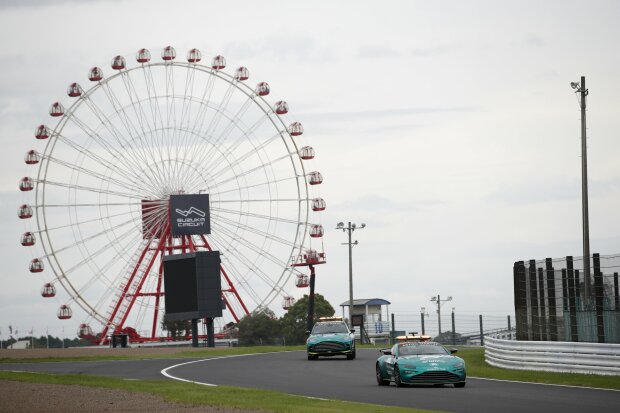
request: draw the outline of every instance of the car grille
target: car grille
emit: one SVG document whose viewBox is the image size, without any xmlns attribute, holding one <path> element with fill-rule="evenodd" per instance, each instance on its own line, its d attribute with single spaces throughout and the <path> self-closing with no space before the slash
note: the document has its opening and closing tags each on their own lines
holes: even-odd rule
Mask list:
<svg viewBox="0 0 620 413">
<path fill-rule="evenodd" d="M 429 371 L 413 376 L 406 381 L 411 382 L 432 382 L 449 381 L 447 382 L 456 381 L 460 381 L 461 379 L 458 375 L 451 373 L 447 371 Z"/>
<path fill-rule="evenodd" d="M 326 352 L 341 351 L 349 348 L 344 344 L 339 342 L 329 341 L 323 341 L 312 346 L 312 350 L 314 351 L 321 352 Z"/>
</svg>

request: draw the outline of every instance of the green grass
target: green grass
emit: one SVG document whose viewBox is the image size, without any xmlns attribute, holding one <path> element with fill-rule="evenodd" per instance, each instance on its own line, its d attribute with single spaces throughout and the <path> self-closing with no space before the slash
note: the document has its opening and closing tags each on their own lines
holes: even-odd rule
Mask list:
<svg viewBox="0 0 620 413">
<path fill-rule="evenodd" d="M 273 352 L 284 351 L 305 350 L 305 346 L 259 346 L 257 347 L 237 347 L 208 349 L 204 348 L 200 349 L 190 349 L 177 353 L 156 355 L 158 354 L 140 354 L 140 353 L 124 355 L 114 355 L 115 350 L 101 349 L 104 354 L 98 355 L 57 357 L 35 358 L 12 358 L 0 357 L 0 363 L 26 363 L 49 362 L 91 361 L 120 360 L 155 359 L 194 358 L 216 357 L 235 355 Z"/>
<path fill-rule="evenodd" d="M 499 368 L 488 365 L 485 361 L 483 348 L 460 347 L 457 355 L 465 360 L 468 377 L 476 377 L 506 380 L 554 384 L 603 388 L 616 389 L 620 389 L 620 376 L 603 376 L 586 374 L 566 373 L 559 373 L 535 371 L 513 370 Z"/>
<path fill-rule="evenodd" d="M 211 387 L 190 383 L 157 380 L 141 381 L 129 381 L 117 378 L 79 375 L 54 375 L 34 373 L 22 373 L 0 372 L 0 380 L 10 380 L 37 383 L 84 386 L 124 390 L 147 393 L 163 397 L 167 401 L 203 406 L 230 407 L 249 410 L 261 410 L 273 412 L 301 413 L 306 412 L 329 413 L 348 412 L 371 413 L 399 413 L 432 412 L 428 410 L 413 409 L 331 400 L 322 400 L 290 395 L 280 392 L 223 386 Z"/>
</svg>

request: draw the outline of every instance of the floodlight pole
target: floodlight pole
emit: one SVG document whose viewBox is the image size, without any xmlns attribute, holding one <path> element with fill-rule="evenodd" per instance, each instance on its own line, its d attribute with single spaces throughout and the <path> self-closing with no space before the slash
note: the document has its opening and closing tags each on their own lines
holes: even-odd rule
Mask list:
<svg viewBox="0 0 620 413">
<path fill-rule="evenodd" d="M 306 331 L 311 331 L 313 327 L 315 296 L 315 269 L 313 265 L 309 265 L 310 273 L 310 291 L 308 299 L 308 304 L 307 327 Z"/>
<path fill-rule="evenodd" d="M 438 295 L 431 298 L 431 301 L 434 302 L 436 301 L 437 305 L 438 321 L 438 331 L 439 329 L 438 335 L 441 335 L 441 313 L 440 311 L 442 302 L 452 301 L 452 296 L 449 296 L 447 299 L 441 300 L 439 293 Z"/>
<path fill-rule="evenodd" d="M 585 76 L 581 76 L 580 84 L 576 92 L 580 94 L 581 124 L 581 148 L 582 188 L 582 220 L 583 242 L 583 259 L 584 281 L 584 292 L 587 304 L 589 303 L 591 295 L 590 251 L 589 238 L 589 222 L 588 199 L 587 157 L 586 109 L 586 98 L 588 94 L 588 89 L 586 89 Z"/>
<path fill-rule="evenodd" d="M 343 244 L 348 245 L 349 259 L 349 324 L 353 323 L 352 322 L 352 315 L 354 303 L 353 300 L 353 282 L 352 259 L 352 250 L 353 246 L 359 243 L 356 241 L 352 242 L 352 232 L 358 229 L 362 229 L 366 226 L 363 222 L 359 227 L 356 224 L 349 222 L 346 228 L 342 222 L 337 225 L 336 229 L 339 229 L 348 234 L 348 242 Z"/>
</svg>

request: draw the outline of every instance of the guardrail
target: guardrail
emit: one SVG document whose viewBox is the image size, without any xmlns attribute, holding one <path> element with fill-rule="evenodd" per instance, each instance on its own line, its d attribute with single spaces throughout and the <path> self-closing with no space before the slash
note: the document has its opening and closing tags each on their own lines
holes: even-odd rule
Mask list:
<svg viewBox="0 0 620 413">
<path fill-rule="evenodd" d="M 594 374 L 603 375 L 620 375 L 620 344 L 566 342 L 502 340 L 486 336 L 485 341 L 485 358 L 487 363 L 496 367 L 511 369 Z"/>
</svg>

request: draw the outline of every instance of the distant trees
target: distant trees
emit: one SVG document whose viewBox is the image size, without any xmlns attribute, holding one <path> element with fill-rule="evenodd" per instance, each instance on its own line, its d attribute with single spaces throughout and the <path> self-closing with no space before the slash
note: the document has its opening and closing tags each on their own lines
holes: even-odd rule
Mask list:
<svg viewBox="0 0 620 413">
<path fill-rule="evenodd" d="M 168 321 L 164 320 L 161 324 L 163 330 L 168 332 L 171 337 L 175 340 L 178 338 L 185 336 L 189 336 L 191 333 L 191 320 L 177 320 L 173 321 L 169 320 Z"/>
<path fill-rule="evenodd" d="M 271 310 L 263 309 L 243 318 L 237 325 L 238 331 L 239 345 L 252 345 L 285 344 L 290 345 L 304 343 L 306 339 L 308 296 L 306 295 L 288 309 L 287 313 L 282 318 L 277 319 L 275 315 Z M 320 317 L 333 316 L 335 311 L 332 305 L 320 294 L 315 294 L 315 309 L 314 316 L 316 321 Z"/>
<path fill-rule="evenodd" d="M 287 313 L 281 318 L 282 332 L 285 340 L 287 344 L 303 344 L 306 340 L 307 319 L 308 299 L 308 295 L 305 295 L 288 309 Z M 334 315 L 335 311 L 332 305 L 320 294 L 315 294 L 314 318 L 316 321 L 320 317 L 329 317 Z"/>
<path fill-rule="evenodd" d="M 252 345 L 262 345 L 277 344 L 280 338 L 281 326 L 279 321 L 271 310 L 267 309 L 260 309 L 251 314 L 242 318 L 237 325 L 239 345 L 243 346 Z"/>
</svg>

